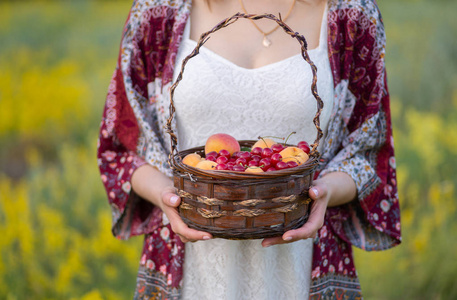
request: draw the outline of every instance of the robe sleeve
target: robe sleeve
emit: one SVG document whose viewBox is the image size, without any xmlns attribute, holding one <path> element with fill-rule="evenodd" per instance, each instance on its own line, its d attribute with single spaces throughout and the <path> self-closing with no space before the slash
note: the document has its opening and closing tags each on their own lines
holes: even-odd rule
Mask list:
<svg viewBox="0 0 457 300">
<path fill-rule="evenodd" d="M 145 57 L 148 52 L 145 48 L 149 44 L 151 26 L 148 19 L 141 16 L 142 11 L 133 11 L 140 6 L 133 5 L 124 29 L 117 67 L 112 78 L 105 103 L 98 142 L 98 163 L 102 179 L 112 211 L 113 224 L 112 231 L 115 236 L 121 239 L 126 239 L 132 236 L 150 233 L 163 224 L 163 214 L 160 209 L 137 195 L 133 190 L 131 184 L 131 176 L 137 168 L 147 163 L 164 172 L 167 164 L 167 153 L 159 139 L 157 131 L 151 130 L 145 135 L 144 126 L 154 127 L 153 121 L 157 112 L 153 109 L 149 109 L 147 117 L 143 108 L 148 106 L 148 83 L 157 71 L 152 63 Z M 143 145 L 147 144 L 152 155 L 145 157 L 141 151 L 138 140 L 143 140 Z"/>
<path fill-rule="evenodd" d="M 344 28 L 340 25 L 338 38 L 342 39 L 341 46 L 345 50 L 339 58 L 341 65 L 342 75 L 339 81 L 346 82 L 344 96 L 345 107 L 341 119 L 343 129 L 341 142 L 337 152 L 328 162 L 318 176 L 323 176 L 331 172 L 340 171 L 349 174 L 355 181 L 358 195 L 356 200 L 346 205 L 328 209 L 327 218 L 331 227 L 338 237 L 354 246 L 368 250 L 383 250 L 399 244 L 401 240 L 400 227 L 400 212 L 398 199 L 394 150 L 384 54 L 385 54 L 385 35 L 381 17 L 375 5 L 375 12 L 365 13 L 361 10 L 348 10 L 344 24 Z"/>
</svg>

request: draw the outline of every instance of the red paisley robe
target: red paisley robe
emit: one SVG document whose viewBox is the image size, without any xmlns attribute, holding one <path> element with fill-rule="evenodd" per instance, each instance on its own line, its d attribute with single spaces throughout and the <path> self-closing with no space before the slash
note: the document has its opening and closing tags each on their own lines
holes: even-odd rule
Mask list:
<svg viewBox="0 0 457 300">
<path fill-rule="evenodd" d="M 385 33 L 381 17 L 375 0 L 328 0 L 328 44 L 330 64 L 333 71 L 335 102 L 324 146 L 321 162 L 317 176 L 336 171 L 346 172 L 355 180 L 359 199 L 345 205 L 328 209 L 325 222 L 314 241 L 312 277 L 310 299 L 361 299 L 361 294 L 352 254 L 352 245 L 369 251 L 387 249 L 401 243 L 400 214 L 397 191 L 396 172 L 385 64 Z M 135 0 L 124 28 L 118 64 L 109 88 L 100 129 L 98 148 L 98 163 L 113 215 L 113 234 L 122 240 L 137 235 L 145 235 L 144 246 L 137 279 L 136 299 L 179 299 L 185 246 L 171 230 L 168 220 L 158 208 L 137 196 L 131 188 L 130 179 L 134 169 L 147 162 L 166 174 L 171 175 L 167 162 L 170 140 L 164 128 L 168 115 L 167 99 L 163 98 L 171 84 L 176 55 L 190 10 L 191 0 Z"/>
</svg>

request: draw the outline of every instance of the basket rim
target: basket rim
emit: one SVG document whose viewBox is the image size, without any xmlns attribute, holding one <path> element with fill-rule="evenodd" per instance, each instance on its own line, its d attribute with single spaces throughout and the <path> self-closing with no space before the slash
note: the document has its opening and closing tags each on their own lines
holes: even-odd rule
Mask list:
<svg viewBox="0 0 457 300">
<path fill-rule="evenodd" d="M 182 158 L 186 155 L 191 153 L 204 151 L 204 146 L 200 146 L 180 151 L 174 154 L 171 160 L 172 166 L 176 175 L 183 176 L 190 176 L 202 177 L 208 179 L 217 179 L 238 180 L 257 179 L 262 180 L 295 175 L 301 176 L 302 175 L 306 175 L 314 171 L 319 163 L 320 156 L 318 152 L 310 153 L 309 158 L 306 162 L 296 167 L 282 170 L 258 173 L 250 173 L 233 171 L 211 170 L 202 170 L 182 163 Z M 243 140 L 238 143 L 246 146 L 255 143 L 255 140 Z M 292 144 L 287 146 L 293 146 Z"/>
</svg>

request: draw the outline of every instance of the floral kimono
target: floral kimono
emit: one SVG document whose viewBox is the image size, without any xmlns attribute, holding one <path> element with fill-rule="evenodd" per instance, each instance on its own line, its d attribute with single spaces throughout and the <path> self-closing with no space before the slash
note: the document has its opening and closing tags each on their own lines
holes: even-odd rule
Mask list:
<svg viewBox="0 0 457 300">
<path fill-rule="evenodd" d="M 374 0 L 328 0 L 328 53 L 334 81 L 334 105 L 322 153 L 321 161 L 316 177 L 335 171 L 345 172 L 353 178 L 357 186 L 358 198 L 346 205 L 328 208 L 324 224 L 314 240 L 310 299 L 361 299 L 361 293 L 352 253 L 352 245 L 368 251 L 387 249 L 401 243 L 400 218 L 391 122 L 384 56 L 385 52 L 385 34 L 380 13 Z M 161 210 L 138 196 L 131 188 L 131 174 L 142 164 L 148 163 L 169 176 L 173 175 L 167 162 L 171 139 L 164 129 L 167 120 L 169 99 L 165 96 L 171 86 L 176 56 L 191 7 L 191 0 L 136 0 L 133 4 L 123 33 L 118 64 L 109 87 L 100 130 L 98 149 L 98 163 L 113 215 L 113 234 L 120 239 L 127 239 L 132 236 L 145 235 L 144 246 L 139 268 L 135 299 L 179 299 L 183 275 L 184 244 L 171 230 L 169 222 Z"/>
</svg>

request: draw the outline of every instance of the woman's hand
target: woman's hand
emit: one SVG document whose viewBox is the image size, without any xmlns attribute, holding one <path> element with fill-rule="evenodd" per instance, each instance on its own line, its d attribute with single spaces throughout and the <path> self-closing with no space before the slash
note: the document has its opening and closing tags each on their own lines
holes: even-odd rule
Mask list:
<svg viewBox="0 0 457 300">
<path fill-rule="evenodd" d="M 170 223 L 172 231 L 176 233 L 184 243 L 189 242 L 194 242 L 200 240 L 207 240 L 212 238 L 211 233 L 204 232 L 189 228 L 183 221 L 178 213 L 177 207 L 179 206 L 180 202 L 180 197 L 173 192 L 176 192 L 172 189 L 166 189 L 162 194 L 162 202 L 161 209 L 166 215 Z"/>
<path fill-rule="evenodd" d="M 165 213 L 170 223 L 172 231 L 176 233 L 180 237 L 183 242 L 192 242 L 200 240 L 206 240 L 212 238 L 211 234 L 189 228 L 183 221 L 179 215 L 177 208 L 180 203 L 180 197 L 177 195 L 171 179 L 153 167 L 147 164 L 146 164 L 136 169 L 132 176 L 131 182 L 133 189 L 138 195 L 157 206 Z"/>
<path fill-rule="evenodd" d="M 314 183 L 313 187 L 310 188 L 309 193 L 310 198 L 313 200 L 308 221 L 300 228 L 288 231 L 279 237 L 267 238 L 262 241 L 262 246 L 266 247 L 277 244 L 281 244 L 293 242 L 301 239 L 314 238 L 317 232 L 322 226 L 324 222 L 325 213 L 330 199 L 330 194 L 327 188 L 324 184 L 320 184 L 317 179 Z"/>
<path fill-rule="evenodd" d="M 314 238 L 317 232 L 323 225 L 326 211 L 328 206 L 335 206 L 350 202 L 356 198 L 357 192 L 355 182 L 348 174 L 341 172 L 334 172 L 326 175 L 319 179 L 313 181 L 313 185 L 309 191 L 309 197 L 313 200 L 309 217 L 307 222 L 301 227 L 297 229 L 287 231 L 280 237 L 267 238 L 262 241 L 262 246 L 266 247 L 277 244 L 281 244 L 293 242 L 301 239 Z"/>
</svg>

